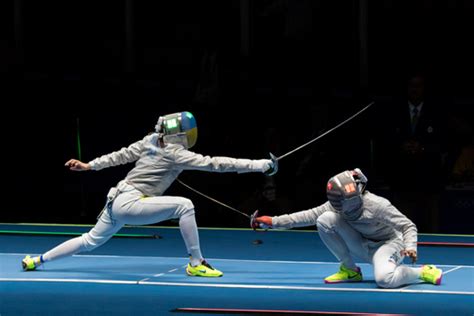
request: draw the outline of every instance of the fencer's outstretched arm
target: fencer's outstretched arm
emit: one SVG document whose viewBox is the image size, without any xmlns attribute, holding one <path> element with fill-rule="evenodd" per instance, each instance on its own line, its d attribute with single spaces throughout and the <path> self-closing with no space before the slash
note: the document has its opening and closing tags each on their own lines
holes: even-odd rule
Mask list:
<svg viewBox="0 0 474 316">
<path fill-rule="evenodd" d="M 303 227 L 315 225 L 318 217 L 325 212 L 329 210 L 329 201 L 319 206 L 311 209 L 310 209 L 289 214 L 279 216 L 271 217 L 271 227 L 279 229 L 288 229 L 298 227 Z M 261 222 L 268 225 L 268 219 L 264 218 L 267 216 L 262 216 L 261 218 L 257 218 L 257 222 Z"/>
<path fill-rule="evenodd" d="M 215 157 L 205 156 L 187 150 L 180 146 L 175 146 L 170 152 L 175 162 L 177 168 L 184 170 L 197 170 L 213 172 L 235 172 L 239 173 L 256 172 L 261 172 L 265 173 L 273 167 L 273 162 L 269 159 L 261 159 L 257 160 L 245 159 L 240 159 L 228 157 Z"/>
<path fill-rule="evenodd" d="M 145 143 L 150 142 L 152 136 L 148 134 L 145 138 L 119 150 L 102 156 L 95 159 L 89 162 L 89 164 L 92 170 L 100 170 L 104 168 L 120 165 L 133 162 L 139 159 L 143 152 Z"/>
</svg>

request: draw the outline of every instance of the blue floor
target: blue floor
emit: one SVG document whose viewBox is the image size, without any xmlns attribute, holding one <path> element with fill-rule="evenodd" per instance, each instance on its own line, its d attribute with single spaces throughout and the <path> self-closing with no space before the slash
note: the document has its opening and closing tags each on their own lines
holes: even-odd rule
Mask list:
<svg viewBox="0 0 474 316">
<path fill-rule="evenodd" d="M 26 254 L 38 254 L 72 237 L 44 236 L 0 235 L 0 315 L 113 315 L 160 315 L 172 313 L 178 308 L 240 308 L 268 310 L 287 310 L 362 313 L 432 315 L 472 315 L 474 311 L 474 256 L 472 248 L 452 247 L 419 247 L 420 264 L 433 263 L 441 267 L 446 273 L 440 286 L 417 284 L 389 290 L 377 288 L 370 265 L 360 264 L 364 274 L 364 283 L 325 285 L 322 279 L 337 270 L 338 264 L 322 244 L 317 234 L 312 232 L 288 231 L 254 232 L 250 230 L 228 230 L 200 229 L 201 244 L 206 258 L 225 274 L 222 278 L 195 278 L 186 276 L 184 269 L 187 262 L 184 245 L 178 229 L 158 227 L 154 228 L 128 228 L 120 232 L 159 234 L 163 239 L 115 238 L 92 252 L 48 263 L 35 272 L 21 272 L 20 260 Z M 420 236 L 420 240 L 473 242 L 474 238 L 467 236 L 427 236 Z M 88 231 L 88 227 L 45 227 L 35 228 L 53 231 Z M 1 224 L 0 229 L 10 229 Z M 32 229 L 25 226 L 15 228 Z M 263 241 L 256 245 L 255 240 Z"/>
</svg>

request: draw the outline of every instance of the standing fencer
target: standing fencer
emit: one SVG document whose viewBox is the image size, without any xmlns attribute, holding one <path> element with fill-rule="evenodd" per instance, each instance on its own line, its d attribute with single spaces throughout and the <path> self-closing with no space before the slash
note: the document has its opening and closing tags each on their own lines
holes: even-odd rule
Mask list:
<svg viewBox="0 0 474 316">
<path fill-rule="evenodd" d="M 179 218 L 179 225 L 190 259 L 186 269 L 187 274 L 191 276 L 219 277 L 224 274 L 206 262 L 201 253 L 193 203 L 187 198 L 162 195 L 183 170 L 198 170 L 212 172 L 262 172 L 268 175 L 276 173 L 277 165 L 268 159 L 254 160 L 203 156 L 188 150 L 196 143 L 197 137 L 196 120 L 190 112 L 181 112 L 160 117 L 153 133 L 121 150 L 97 158 L 87 163 L 74 159 L 67 161 L 65 165 L 74 171 L 98 170 L 136 161 L 135 166 L 116 187 L 111 188 L 107 196 L 107 203 L 96 224 L 90 231 L 81 236 L 67 241 L 37 257 L 26 256 L 22 261 L 23 270 L 34 270 L 43 263 L 86 251 L 90 251 L 103 244 L 108 240 L 126 224 L 141 225 L 156 223 L 170 219 Z"/>
<path fill-rule="evenodd" d="M 328 180 L 326 189 L 328 201 L 320 206 L 307 210 L 274 217 L 265 216 L 257 217 L 252 223 L 253 228 L 289 228 L 316 225 L 321 239 L 341 264 L 338 272 L 325 278 L 325 283 L 358 282 L 363 280 L 361 270 L 354 261 L 355 256 L 373 265 L 375 280 L 378 286 L 385 288 L 393 288 L 422 281 L 440 285 L 442 277 L 442 271 L 433 265 L 425 265 L 421 267 L 411 267 L 401 263 L 406 255 L 411 258 L 414 263 L 417 259 L 417 229 L 414 223 L 404 215 L 386 199 L 364 190 L 368 180 L 360 169 L 341 172 Z"/>
</svg>

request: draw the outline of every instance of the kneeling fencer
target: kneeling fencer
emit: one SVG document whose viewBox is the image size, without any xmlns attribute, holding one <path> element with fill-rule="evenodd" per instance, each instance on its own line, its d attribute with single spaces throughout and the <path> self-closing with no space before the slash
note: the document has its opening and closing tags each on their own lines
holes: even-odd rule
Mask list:
<svg viewBox="0 0 474 316">
<path fill-rule="evenodd" d="M 37 257 L 26 256 L 22 261 L 23 270 L 34 270 L 43 263 L 86 251 L 90 251 L 103 244 L 108 240 L 126 224 L 143 225 L 161 222 L 170 219 L 179 218 L 179 226 L 190 260 L 185 272 L 191 276 L 216 277 L 223 276 L 222 272 L 214 268 L 205 261 L 201 253 L 194 206 L 190 200 L 182 197 L 162 196 L 167 189 L 183 170 L 198 170 L 212 172 L 262 172 L 268 175 L 275 174 L 277 167 L 271 159 L 254 160 L 203 156 L 188 150 L 196 143 L 197 137 L 196 120 L 190 112 L 181 112 L 160 117 L 153 133 L 121 150 L 97 158 L 87 163 L 74 159 L 67 161 L 65 165 L 74 171 L 98 170 L 136 161 L 135 166 L 119 184 L 109 191 L 106 204 L 95 226 L 88 232 L 79 237 L 67 241 Z"/>
<path fill-rule="evenodd" d="M 422 281 L 437 285 L 441 283 L 442 271 L 433 265 L 425 265 L 421 267 L 411 267 L 401 263 L 406 255 L 410 257 L 413 263 L 417 261 L 417 229 L 414 223 L 404 215 L 386 199 L 364 190 L 368 180 L 359 168 L 342 172 L 330 178 L 327 184 L 327 202 L 317 207 L 307 210 L 285 215 L 273 217 L 255 215 L 252 219 L 252 228 L 289 228 L 316 225 L 321 239 L 341 264 L 338 272 L 325 278 L 325 283 L 359 282 L 363 279 L 361 270 L 354 261 L 355 256 L 373 265 L 375 281 L 381 288 L 393 288 Z"/>
</svg>

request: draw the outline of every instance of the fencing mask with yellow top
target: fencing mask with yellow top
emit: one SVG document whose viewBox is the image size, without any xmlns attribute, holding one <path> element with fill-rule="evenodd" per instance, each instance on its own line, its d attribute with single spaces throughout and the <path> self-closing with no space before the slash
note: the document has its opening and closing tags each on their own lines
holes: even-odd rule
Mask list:
<svg viewBox="0 0 474 316">
<path fill-rule="evenodd" d="M 159 118 L 158 122 L 155 127 L 156 132 L 160 135 L 165 145 L 170 143 L 181 144 L 188 149 L 194 146 L 197 140 L 197 126 L 196 121 L 192 113 L 185 111 L 166 115 Z"/>
</svg>

